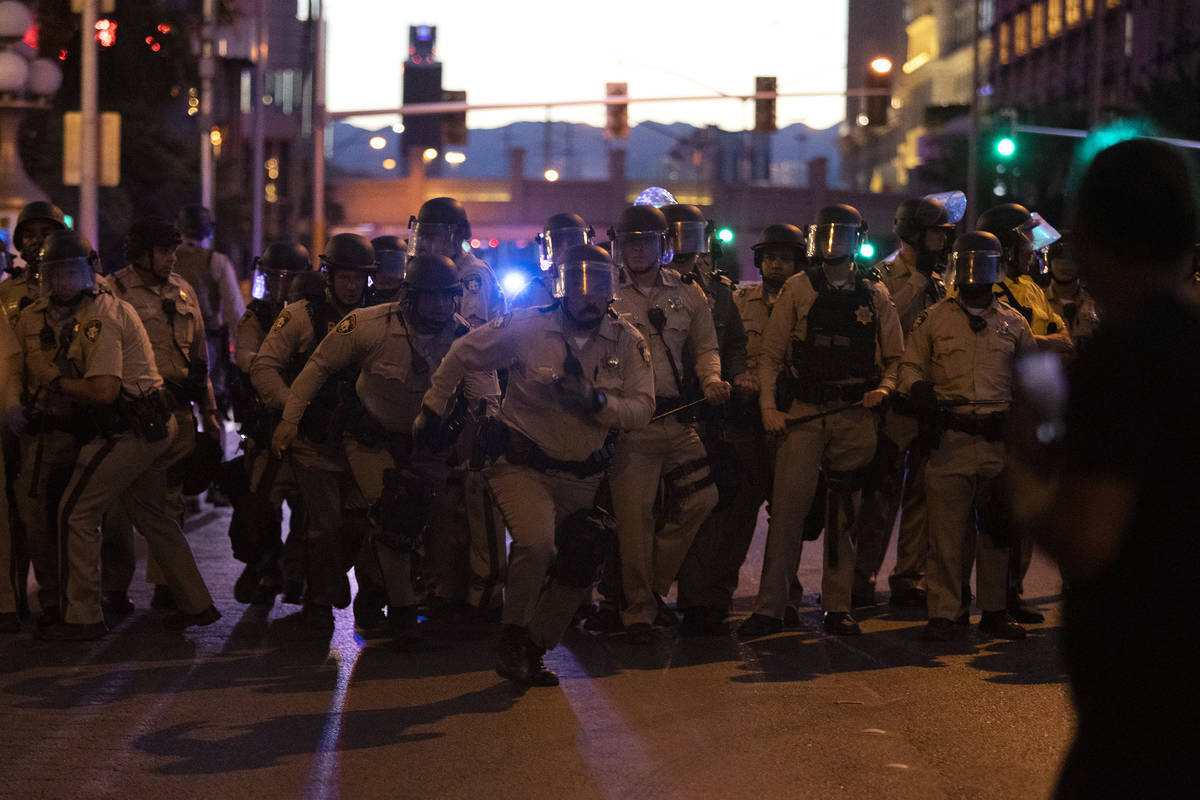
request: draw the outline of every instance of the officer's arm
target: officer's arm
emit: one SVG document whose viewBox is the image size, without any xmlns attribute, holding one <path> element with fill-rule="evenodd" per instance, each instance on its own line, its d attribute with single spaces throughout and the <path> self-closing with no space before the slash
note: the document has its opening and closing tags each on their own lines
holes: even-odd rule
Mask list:
<svg viewBox="0 0 1200 800">
<path fill-rule="evenodd" d="M 467 372 L 485 372 L 507 367 L 516 357 L 520 326 L 510 324 L 512 315 L 505 315 L 469 332 L 455 341 L 440 364 L 431 377 L 431 386 L 424 396 L 422 404 L 436 413 L 443 414 Z"/>
<path fill-rule="evenodd" d="M 594 416 L 601 424 L 625 430 L 640 428 L 648 424 L 655 408 L 654 379 L 649 354 L 649 347 L 641 335 L 631 325 L 621 332 L 622 387 L 619 394 L 607 394 L 605 406 Z"/>
<path fill-rule="evenodd" d="M 891 277 L 885 278 L 884 283 L 890 294 L 899 316 L 903 317 L 911 312 L 914 305 L 925 290 L 930 279 L 921 273 L 914 270 L 910 275 L 895 278 Z"/>
<path fill-rule="evenodd" d="M 318 393 L 329 378 L 351 364 L 360 362 L 372 344 L 371 339 L 361 334 L 364 326 L 355 326 L 348 332 L 339 331 L 340 325 L 320 342 L 291 386 L 284 407 L 282 418 L 286 421 L 298 424 L 312 398 Z"/>
<path fill-rule="evenodd" d="M 885 287 L 877 284 L 875 299 L 876 312 L 879 317 L 879 352 L 883 370 L 883 374 L 879 388 L 891 391 L 896 387 L 898 373 L 905 349 L 903 332 L 896 307 L 893 303 Z"/>
<path fill-rule="evenodd" d="M 931 356 L 932 340 L 929 334 L 929 327 L 924 318 L 919 318 L 909 335 L 898 371 L 898 390 L 906 394 L 910 392 L 913 383 L 924 380 L 928 374 Z"/>
<path fill-rule="evenodd" d="M 774 308 L 767 321 L 762 338 L 762 351 L 759 358 L 758 381 L 760 386 L 759 399 L 760 407 L 764 412 L 776 410 L 775 394 L 777 378 L 785 368 L 791 341 L 792 329 L 795 323 L 797 306 L 792 280 L 788 279 L 780 293 Z M 789 409 L 780 409 L 786 413 Z"/>
<path fill-rule="evenodd" d="M 697 287 L 685 287 L 692 311 L 689 332 L 689 338 L 694 354 L 694 366 L 702 389 L 713 383 L 721 381 L 721 360 L 713 317 L 706 298 Z"/>
<path fill-rule="evenodd" d="M 248 374 L 260 343 L 263 337 L 257 317 L 251 312 L 247 311 L 239 321 L 235 335 L 234 362 L 240 371 Z"/>
<path fill-rule="evenodd" d="M 225 255 L 218 253 L 214 253 L 213 260 L 213 277 L 219 288 L 220 294 L 221 318 L 223 324 L 230 325 L 236 320 L 240 320 L 245 311 L 245 304 L 233 265 Z"/>
<path fill-rule="evenodd" d="M 1050 352 L 1071 353 L 1074 349 L 1074 344 L 1071 338 L 1067 324 L 1061 316 L 1053 310 L 1048 301 L 1043 298 L 1044 310 L 1049 319 L 1048 328 L 1055 325 L 1057 329 L 1055 333 L 1038 336 L 1035 336 L 1038 346 L 1041 350 Z"/>
<path fill-rule="evenodd" d="M 4 371 L 0 378 L 2 383 L 4 408 L 11 408 L 19 403 L 21 379 L 22 349 L 16 335 L 12 328 L 2 307 L 0 307 L 0 368 Z"/>
<path fill-rule="evenodd" d="M 1027 321 L 1018 314 L 1020 321 L 1016 352 L 1020 355 L 1027 355 L 1038 351 L 1038 344 Z"/>
<path fill-rule="evenodd" d="M 306 312 L 298 306 L 291 309 L 285 309 L 265 337 L 252 363 L 250 372 L 252 385 L 270 408 L 281 409 L 288 399 L 289 388 L 283 376 L 290 357 L 299 350 L 304 330 L 311 327 Z M 289 314 L 284 324 L 280 326 L 280 320 L 284 320 L 283 314 Z"/>
<path fill-rule="evenodd" d="M 747 347 L 748 339 L 739 310 L 734 303 L 730 292 L 726 302 L 727 314 L 724 349 L 720 355 L 725 372 L 731 380 L 741 375 L 747 371 Z"/>
</svg>

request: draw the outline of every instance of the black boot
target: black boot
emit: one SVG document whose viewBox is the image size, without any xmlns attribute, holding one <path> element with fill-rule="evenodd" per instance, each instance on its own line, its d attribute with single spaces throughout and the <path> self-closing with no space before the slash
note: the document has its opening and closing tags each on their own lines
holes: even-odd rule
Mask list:
<svg viewBox="0 0 1200 800">
<path fill-rule="evenodd" d="M 530 684 L 531 666 L 527 648 L 532 647 L 525 629 L 517 625 L 506 624 L 498 645 L 496 671 L 500 676 L 522 684 Z"/>
<path fill-rule="evenodd" d="M 527 647 L 527 657 L 529 673 L 528 683 L 533 686 L 547 687 L 559 685 L 559 679 L 556 673 L 546 667 L 543 660 L 545 651 L 528 640 Z"/>
<path fill-rule="evenodd" d="M 399 607 L 388 606 L 386 618 L 393 642 L 401 651 L 409 651 L 417 649 L 423 644 L 424 640 L 418 628 L 418 610 L 416 605 Z"/>
</svg>

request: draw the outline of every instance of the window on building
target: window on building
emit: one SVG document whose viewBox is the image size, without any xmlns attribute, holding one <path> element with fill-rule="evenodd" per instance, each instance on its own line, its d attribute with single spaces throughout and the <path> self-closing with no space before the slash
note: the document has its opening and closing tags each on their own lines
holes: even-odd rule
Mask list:
<svg viewBox="0 0 1200 800">
<path fill-rule="evenodd" d="M 1032 48 L 1036 49 L 1042 46 L 1045 40 L 1045 29 L 1046 7 L 1045 2 L 1034 2 L 1030 9 L 1030 23 L 1031 27 L 1030 34 Z"/>
<path fill-rule="evenodd" d="M 1007 65 L 1010 60 L 1011 34 L 1010 23 L 1004 20 L 999 26 L 998 49 L 998 56 L 999 62 L 1003 65 Z"/>
<path fill-rule="evenodd" d="M 1082 17 L 1082 0 L 1066 0 L 1066 11 L 1065 15 L 1067 26 L 1073 26 L 1079 24 Z"/>
<path fill-rule="evenodd" d="M 994 23 L 994 0 L 983 0 L 980 3 L 980 13 L 979 26 L 980 32 L 985 32 L 990 31 Z"/>
<path fill-rule="evenodd" d="M 1107 0 L 1106 8 L 1111 9 L 1116 8 L 1121 5 L 1121 0 Z"/>
<path fill-rule="evenodd" d="M 1049 0 L 1048 4 L 1047 23 L 1047 32 L 1050 39 L 1056 37 L 1061 33 L 1063 25 L 1063 0 Z"/>
<path fill-rule="evenodd" d="M 1133 13 L 1129 10 L 1125 15 L 1124 55 L 1128 58 L 1132 57 L 1133 53 L 1134 31 L 1134 20 Z"/>
<path fill-rule="evenodd" d="M 1094 0 L 1084 0 L 1084 12 L 1085 16 L 1089 18 L 1092 16 L 1094 8 Z"/>
<path fill-rule="evenodd" d="M 1013 49 L 1014 57 L 1019 57 L 1023 56 L 1028 52 L 1029 44 L 1029 16 L 1028 11 L 1021 11 L 1014 17 L 1013 36 Z"/>
</svg>

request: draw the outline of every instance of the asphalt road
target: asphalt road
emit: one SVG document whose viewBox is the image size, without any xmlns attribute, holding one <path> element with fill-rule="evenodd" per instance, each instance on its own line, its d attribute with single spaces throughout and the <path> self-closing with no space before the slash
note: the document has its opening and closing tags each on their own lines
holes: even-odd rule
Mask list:
<svg viewBox="0 0 1200 800">
<path fill-rule="evenodd" d="M 315 637 L 288 618 L 297 607 L 277 605 L 268 613 L 234 603 L 231 587 L 240 567 L 228 554 L 228 510 L 208 510 L 189 519 L 188 536 L 224 619 L 207 628 L 176 634 L 164 631 L 139 574 L 131 595 L 138 609 L 96 643 L 44 643 L 26 633 L 0 637 L 0 795 L 17 798 L 466 798 L 1047 798 L 1075 721 L 1058 652 L 1060 583 L 1054 566 L 1037 557 L 1026 588 L 1048 615 L 1023 643 L 991 641 L 976 631 L 950 645 L 923 642 L 919 614 L 893 612 L 885 603 L 859 614 L 865 635 L 840 639 L 823 636 L 815 607 L 801 614 L 802 628 L 748 643 L 729 637 L 684 640 L 667 631 L 652 648 L 628 646 L 622 637 L 573 631 L 546 661 L 563 678 L 560 688 L 519 689 L 492 671 L 496 626 L 427 623 L 431 646 L 419 654 L 400 654 L 386 641 L 356 638 L 349 610 L 339 612 L 332 640 Z M 762 521 L 739 591 L 739 619 L 749 614 L 766 527 Z M 819 542 L 807 546 L 800 573 L 805 587 L 819 587 Z"/>
</svg>

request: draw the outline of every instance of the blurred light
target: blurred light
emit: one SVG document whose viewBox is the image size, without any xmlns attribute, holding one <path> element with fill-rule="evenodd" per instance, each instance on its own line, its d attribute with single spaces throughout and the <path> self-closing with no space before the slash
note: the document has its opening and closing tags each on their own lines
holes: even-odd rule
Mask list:
<svg viewBox="0 0 1200 800">
<path fill-rule="evenodd" d="M 68 49 L 60 49 L 58 55 L 58 60 L 63 61 L 67 60 L 68 56 Z"/>
<path fill-rule="evenodd" d="M 733 230 L 727 227 L 722 227 L 717 232 L 717 237 L 720 242 L 728 244 L 732 242 L 734 238 Z"/>
<path fill-rule="evenodd" d="M 466 158 L 464 153 L 452 151 L 444 154 L 444 159 L 448 164 L 457 165 L 465 162 Z"/>
<path fill-rule="evenodd" d="M 372 149 L 381 150 L 387 146 L 387 140 L 381 136 L 374 136 L 369 141 L 369 145 Z"/>
<path fill-rule="evenodd" d="M 64 214 L 64 221 L 69 229 L 74 229 L 74 219 L 72 215 L 68 214 Z"/>
<path fill-rule="evenodd" d="M 558 180 L 560 176 L 558 171 L 553 168 L 549 168 L 545 170 L 544 175 L 545 180 L 549 182 L 554 182 Z"/>
<path fill-rule="evenodd" d="M 155 41 L 150 47 L 151 51 L 158 53 L 161 49 L 161 45 Z"/>
<path fill-rule="evenodd" d="M 479 249 L 482 244 L 481 240 L 477 238 L 472 238 L 470 241 L 470 247 L 473 249 Z"/>
<path fill-rule="evenodd" d="M 869 123 L 869 117 L 865 114 L 859 114 L 856 119 L 857 124 L 860 126 L 867 126 Z"/>
<path fill-rule="evenodd" d="M 1012 156 L 1016 150 L 1016 145 L 1014 140 L 1010 137 L 1005 136 L 996 141 L 996 152 L 1001 156 L 1006 158 Z"/>
<path fill-rule="evenodd" d="M 497 248 L 499 245 L 499 240 L 493 237 L 488 240 L 489 247 L 493 248 Z"/>
<path fill-rule="evenodd" d="M 265 281 L 266 277 L 265 274 L 256 270 L 253 274 L 253 280 L 251 294 L 254 299 L 262 300 L 266 293 Z"/>
<path fill-rule="evenodd" d="M 436 159 L 439 154 L 437 149 L 431 147 L 426 149 L 423 153 L 423 160 L 426 162 L 430 162 Z"/>
<path fill-rule="evenodd" d="M 265 163 L 268 178 L 271 180 L 277 180 L 279 176 L 279 160 L 274 157 L 270 157 Z"/>
<path fill-rule="evenodd" d="M 109 19 L 99 19 L 95 24 L 95 40 L 103 47 L 112 47 L 115 43 L 116 37 L 117 23 Z"/>
<path fill-rule="evenodd" d="M 501 282 L 505 295 L 511 298 L 519 295 L 528 285 L 528 280 L 526 276 L 518 271 L 509 271 L 503 275 Z"/>
<path fill-rule="evenodd" d="M 153 44 L 155 40 L 153 36 L 148 36 L 144 38 L 147 45 Z"/>
<path fill-rule="evenodd" d="M 391 127 L 392 131 L 396 134 L 403 133 L 405 129 L 403 123 L 394 123 Z"/>
<path fill-rule="evenodd" d="M 651 185 L 638 194 L 634 201 L 634 205 L 649 205 L 660 208 L 666 205 L 671 205 L 677 203 L 676 198 L 671 194 L 672 193 L 661 187 Z"/>
<path fill-rule="evenodd" d="M 382 163 L 383 168 L 387 170 L 392 170 L 396 168 L 397 164 L 396 160 L 392 158 L 386 158 Z"/>
<path fill-rule="evenodd" d="M 892 71 L 893 65 L 891 60 L 885 57 L 878 57 L 871 61 L 870 64 L 871 69 L 878 74 L 886 74 Z"/>
<path fill-rule="evenodd" d="M 210 130 L 210 141 L 213 147 L 220 147 L 223 141 L 223 137 L 219 128 L 215 127 Z"/>
<path fill-rule="evenodd" d="M 873 258 L 875 254 L 875 247 L 869 242 L 863 242 L 860 248 L 859 252 L 862 257 L 868 259 Z"/>
<path fill-rule="evenodd" d="M 165 35 L 171 33 L 172 28 L 169 24 L 163 23 L 157 26 L 157 30 L 161 33 Z"/>
</svg>

